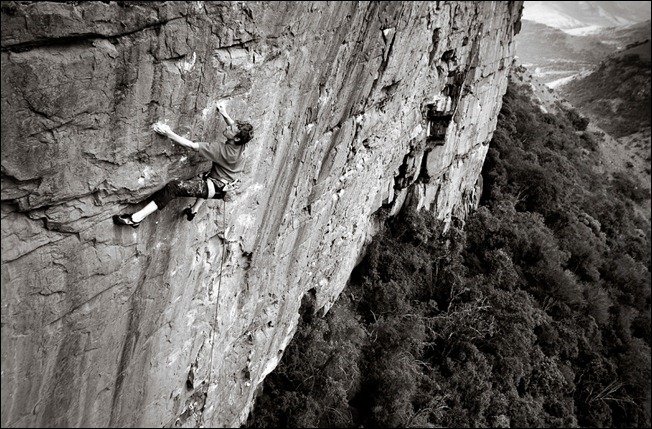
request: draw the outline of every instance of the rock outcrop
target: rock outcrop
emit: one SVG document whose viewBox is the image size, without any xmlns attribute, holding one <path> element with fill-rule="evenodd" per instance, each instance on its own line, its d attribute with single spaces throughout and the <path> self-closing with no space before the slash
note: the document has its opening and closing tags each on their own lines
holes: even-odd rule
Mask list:
<svg viewBox="0 0 652 429">
<path fill-rule="evenodd" d="M 2 2 L 2 426 L 234 426 L 247 419 L 258 385 L 277 363 L 296 328 L 302 301 L 310 300 L 315 311 L 326 312 L 345 285 L 358 256 L 374 229 L 374 213 L 384 206 L 394 213 L 405 203 L 432 210 L 443 220 L 463 214 L 476 203 L 478 178 L 505 89 L 522 2 L 290 2 L 286 3 L 212 2 Z M 147 197 L 173 178 L 190 178 L 210 167 L 202 158 L 152 133 L 149 125 L 160 119 L 194 141 L 219 139 L 224 128 L 213 107 L 226 99 L 232 116 L 249 120 L 257 131 L 248 148 L 242 186 L 227 202 L 209 201 L 192 223 L 179 215 L 189 201 L 180 198 L 136 228 L 114 226 L 111 215 L 140 208 Z"/>
</svg>

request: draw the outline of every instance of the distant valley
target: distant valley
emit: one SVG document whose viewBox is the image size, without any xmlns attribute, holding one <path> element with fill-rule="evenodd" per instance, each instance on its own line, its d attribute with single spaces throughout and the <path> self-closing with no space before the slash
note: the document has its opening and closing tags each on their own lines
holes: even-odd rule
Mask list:
<svg viewBox="0 0 652 429">
<path fill-rule="evenodd" d="M 579 77 L 586 76 L 610 55 L 625 49 L 628 45 L 650 39 L 650 21 L 619 27 L 606 28 L 592 34 L 580 35 L 569 34 L 569 32 L 540 23 L 523 19 L 522 24 L 522 31 L 516 36 L 518 63 L 528 68 L 538 80 L 554 88 L 567 82 L 573 77 Z"/>
</svg>

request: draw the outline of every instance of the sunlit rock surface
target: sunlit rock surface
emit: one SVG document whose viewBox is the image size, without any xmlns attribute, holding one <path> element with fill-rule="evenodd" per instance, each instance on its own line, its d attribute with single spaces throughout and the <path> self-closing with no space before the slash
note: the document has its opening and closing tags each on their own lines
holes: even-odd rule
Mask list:
<svg viewBox="0 0 652 429">
<path fill-rule="evenodd" d="M 303 295 L 314 297 L 316 310 L 326 311 L 341 292 L 364 245 L 374 231 L 373 215 L 383 206 L 395 214 L 403 203 L 433 210 L 441 220 L 464 215 L 479 197 L 478 177 L 496 121 L 513 53 L 512 38 L 520 26 L 521 2 L 254 3 L 242 2 L 89 3 L 3 2 L 2 7 L 2 426 L 237 426 L 250 412 L 257 386 L 276 365 L 295 330 Z M 209 201 L 192 223 L 179 214 L 190 201 L 180 198 L 136 228 L 114 226 L 111 215 L 140 208 L 147 197 L 173 178 L 190 178 L 210 167 L 198 156 L 154 134 L 149 126 L 160 118 L 181 134 L 198 142 L 220 138 L 224 126 L 213 107 L 224 99 L 233 117 L 250 121 L 255 128 L 240 189 L 227 202 Z"/>
</svg>

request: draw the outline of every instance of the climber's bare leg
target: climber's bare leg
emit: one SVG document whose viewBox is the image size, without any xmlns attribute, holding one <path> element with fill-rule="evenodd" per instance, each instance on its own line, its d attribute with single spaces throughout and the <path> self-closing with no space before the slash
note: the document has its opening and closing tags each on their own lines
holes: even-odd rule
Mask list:
<svg viewBox="0 0 652 429">
<path fill-rule="evenodd" d="M 158 208 L 157 204 L 153 201 L 150 201 L 144 208 L 137 212 L 132 214 L 131 217 L 134 222 L 140 222 L 148 216 L 156 211 Z"/>
<path fill-rule="evenodd" d="M 138 227 L 139 223 L 145 218 L 154 212 L 159 208 L 155 201 L 151 201 L 142 209 L 135 213 L 131 214 L 114 215 L 113 218 L 114 223 L 121 225 L 130 225 L 135 228 Z"/>
</svg>

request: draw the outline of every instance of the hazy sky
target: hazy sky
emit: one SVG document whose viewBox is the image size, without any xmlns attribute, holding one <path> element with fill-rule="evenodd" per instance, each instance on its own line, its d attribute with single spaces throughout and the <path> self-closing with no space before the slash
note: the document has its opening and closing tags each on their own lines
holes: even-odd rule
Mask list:
<svg viewBox="0 0 652 429">
<path fill-rule="evenodd" d="M 591 28 L 609 27 L 632 24 L 650 19 L 651 2 L 647 1 L 525 1 L 523 18 L 565 30 L 578 29 L 585 29 L 589 32 Z"/>
</svg>

